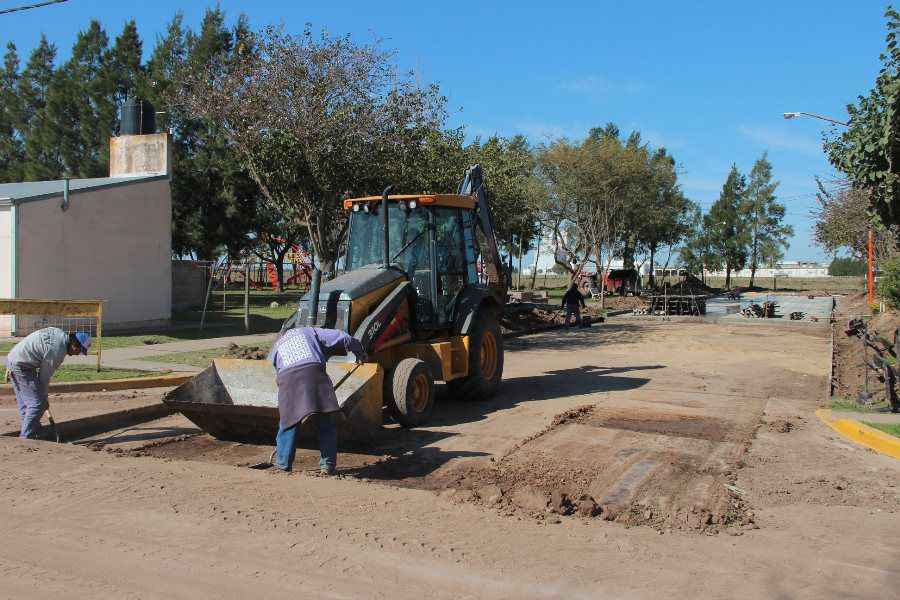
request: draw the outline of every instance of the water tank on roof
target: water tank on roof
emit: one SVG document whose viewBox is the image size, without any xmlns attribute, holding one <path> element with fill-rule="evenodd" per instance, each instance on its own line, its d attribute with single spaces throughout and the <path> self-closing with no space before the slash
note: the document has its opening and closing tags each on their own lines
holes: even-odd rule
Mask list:
<svg viewBox="0 0 900 600">
<path fill-rule="evenodd" d="M 156 133 L 156 129 L 155 118 L 156 114 L 153 106 L 149 101 L 137 99 L 127 100 L 121 111 L 121 118 L 120 135 L 137 135 L 152 134 Z"/>
</svg>

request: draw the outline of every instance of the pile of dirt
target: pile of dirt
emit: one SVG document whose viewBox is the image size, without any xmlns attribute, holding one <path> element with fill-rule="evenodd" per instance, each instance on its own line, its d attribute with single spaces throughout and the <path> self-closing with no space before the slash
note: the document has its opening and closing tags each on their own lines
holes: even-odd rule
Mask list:
<svg viewBox="0 0 900 600">
<path fill-rule="evenodd" d="M 674 529 L 713 534 L 722 533 L 739 534 L 742 526 L 756 528 L 754 512 L 746 506 L 743 490 L 735 486 L 736 474 L 748 449 L 745 445 L 736 457 L 721 466 L 701 463 L 689 454 L 673 452 L 663 455 L 644 454 L 638 448 L 616 457 L 605 456 L 602 452 L 576 455 L 547 451 L 546 446 L 554 444 L 548 437 L 571 437 L 573 433 L 563 431 L 568 427 L 601 427 L 620 428 L 629 415 L 599 408 L 595 405 L 586 405 L 558 414 L 544 430 L 524 440 L 489 466 L 462 470 L 445 485 L 441 495 L 457 501 L 484 505 L 507 514 L 557 522 L 566 517 L 600 518 L 630 525 L 646 524 L 661 529 Z M 706 436 L 711 432 L 693 423 L 674 423 L 673 419 L 668 422 L 656 422 L 660 431 L 680 427 L 684 435 Z M 706 491 L 686 504 L 671 499 L 691 496 L 691 491 L 700 487 Z M 647 432 L 652 432 L 654 420 L 646 420 Z M 721 436 L 725 439 L 733 436 L 726 432 Z"/>
<path fill-rule="evenodd" d="M 265 360 L 268 356 L 268 349 L 262 347 L 240 346 L 232 342 L 227 346 L 227 357 L 232 358 L 258 360 Z"/>
<path fill-rule="evenodd" d="M 537 330 L 552 325 L 563 324 L 565 317 L 565 310 L 548 310 L 527 304 L 509 305 L 499 318 L 502 333 L 508 333 Z M 594 308 L 589 306 L 581 311 L 582 317 L 589 317 L 594 321 L 598 320 L 600 313 Z"/>
<path fill-rule="evenodd" d="M 629 296 L 609 295 L 604 298 L 604 307 L 609 310 L 630 310 L 643 307 L 647 304 L 646 299 L 638 296 Z M 595 301 L 596 305 L 599 305 L 599 301 Z"/>
</svg>

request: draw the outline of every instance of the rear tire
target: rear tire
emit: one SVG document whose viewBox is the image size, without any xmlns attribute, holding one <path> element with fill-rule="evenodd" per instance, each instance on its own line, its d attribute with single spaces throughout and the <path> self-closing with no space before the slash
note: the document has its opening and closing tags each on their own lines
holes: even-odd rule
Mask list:
<svg viewBox="0 0 900 600">
<path fill-rule="evenodd" d="M 447 382 L 447 389 L 457 398 L 465 401 L 486 399 L 496 394 L 500 388 L 504 363 L 504 352 L 503 339 L 500 327 L 495 317 L 485 310 L 479 310 L 474 317 L 469 339 L 468 375 Z"/>
<path fill-rule="evenodd" d="M 395 368 L 392 375 L 391 392 L 387 405 L 392 418 L 401 425 L 407 427 L 422 425 L 427 421 L 433 406 L 435 394 L 434 380 L 428 364 L 420 359 L 409 358 L 401 361 Z"/>
</svg>

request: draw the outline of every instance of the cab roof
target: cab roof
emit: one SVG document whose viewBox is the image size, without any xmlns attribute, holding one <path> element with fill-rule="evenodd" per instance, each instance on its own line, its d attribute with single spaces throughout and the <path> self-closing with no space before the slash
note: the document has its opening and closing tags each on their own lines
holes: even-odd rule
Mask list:
<svg viewBox="0 0 900 600">
<path fill-rule="evenodd" d="M 475 208 L 475 198 L 469 195 L 451 194 L 413 194 L 411 195 L 389 195 L 387 200 L 397 202 L 415 200 L 422 206 L 439 206 L 461 208 L 472 210 Z M 354 203 L 362 203 L 377 204 L 382 200 L 382 196 L 370 196 L 368 197 L 358 198 L 345 200 L 343 204 L 345 209 L 351 209 Z"/>
</svg>

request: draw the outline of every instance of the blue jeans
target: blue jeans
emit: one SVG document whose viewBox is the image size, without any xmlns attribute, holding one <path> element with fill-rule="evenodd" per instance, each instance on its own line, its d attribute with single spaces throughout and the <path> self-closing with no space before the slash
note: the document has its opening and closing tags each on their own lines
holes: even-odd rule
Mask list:
<svg viewBox="0 0 900 600">
<path fill-rule="evenodd" d="M 335 468 L 337 453 L 337 433 L 333 413 L 313 413 L 313 419 L 320 445 L 320 468 Z M 290 471 L 295 458 L 298 430 L 301 424 L 298 423 L 286 429 L 279 428 L 276 438 L 276 452 L 275 467 L 285 471 Z"/>
<path fill-rule="evenodd" d="M 15 363 L 8 363 L 7 367 L 11 372 L 11 379 L 15 396 L 17 401 L 21 422 L 21 432 L 19 437 L 23 439 L 41 439 L 42 433 L 41 417 L 48 407 L 47 394 L 44 383 L 39 379 L 36 371 L 32 369 L 22 369 Z"/>
</svg>

